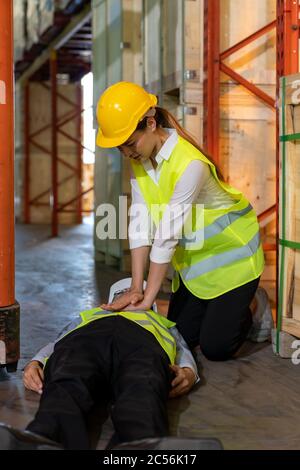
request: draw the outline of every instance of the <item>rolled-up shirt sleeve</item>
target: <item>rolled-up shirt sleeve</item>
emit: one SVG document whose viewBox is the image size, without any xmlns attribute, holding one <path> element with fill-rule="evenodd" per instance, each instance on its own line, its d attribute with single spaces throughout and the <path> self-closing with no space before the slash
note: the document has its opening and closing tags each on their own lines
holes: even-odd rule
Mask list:
<svg viewBox="0 0 300 470">
<path fill-rule="evenodd" d="M 175 362 L 178 366 L 182 368 L 186 367 L 192 369 L 195 375 L 195 380 L 194 385 L 201 381 L 199 375 L 197 365 L 191 352 L 187 344 L 184 339 L 175 326 L 169 329 L 176 342 L 176 357 Z"/>
<path fill-rule="evenodd" d="M 196 202 L 202 187 L 210 175 L 209 165 L 199 160 L 194 160 L 189 164 L 176 185 L 170 201 L 154 234 L 150 256 L 151 261 L 157 263 L 167 263 L 171 261 L 183 227 L 191 211 L 192 204 Z"/>
<path fill-rule="evenodd" d="M 55 342 L 51 342 L 49 343 L 37 352 L 37 354 L 30 360 L 33 361 L 37 361 L 44 365 L 45 367 L 46 358 L 50 357 L 50 356 L 53 352 L 55 344 Z"/>
</svg>

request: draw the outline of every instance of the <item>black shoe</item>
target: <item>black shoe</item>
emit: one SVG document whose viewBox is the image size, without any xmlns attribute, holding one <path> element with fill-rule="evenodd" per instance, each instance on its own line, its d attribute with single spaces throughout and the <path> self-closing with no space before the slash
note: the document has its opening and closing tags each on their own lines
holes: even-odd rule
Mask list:
<svg viewBox="0 0 300 470">
<path fill-rule="evenodd" d="M 61 450 L 63 449 L 61 445 L 51 440 L 37 434 L 33 433 L 29 431 L 21 430 L 16 429 L 4 423 L 0 423 L 0 450 Z"/>
<path fill-rule="evenodd" d="M 112 450 L 137 450 L 141 449 L 166 450 L 223 450 L 223 447 L 221 443 L 218 439 L 210 438 L 189 438 L 167 437 L 160 438 L 147 438 L 143 439 L 119 444 L 112 448 Z"/>
</svg>

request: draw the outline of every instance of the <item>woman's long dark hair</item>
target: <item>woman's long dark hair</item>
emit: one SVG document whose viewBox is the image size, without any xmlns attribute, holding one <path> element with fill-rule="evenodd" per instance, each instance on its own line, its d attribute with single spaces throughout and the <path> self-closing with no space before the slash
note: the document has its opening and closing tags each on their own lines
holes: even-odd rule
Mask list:
<svg viewBox="0 0 300 470">
<path fill-rule="evenodd" d="M 163 108 L 159 107 L 155 107 L 156 113 L 154 117 L 156 121 L 158 126 L 164 128 L 171 128 L 175 129 L 179 135 L 190 143 L 202 153 L 209 160 L 215 165 L 216 169 L 219 179 L 224 180 L 223 176 L 220 170 L 214 161 L 214 159 L 204 151 L 191 134 L 182 127 L 178 121 L 170 112 Z M 145 117 L 139 124 L 135 130 L 142 130 L 146 128 L 147 124 L 147 117 Z"/>
</svg>

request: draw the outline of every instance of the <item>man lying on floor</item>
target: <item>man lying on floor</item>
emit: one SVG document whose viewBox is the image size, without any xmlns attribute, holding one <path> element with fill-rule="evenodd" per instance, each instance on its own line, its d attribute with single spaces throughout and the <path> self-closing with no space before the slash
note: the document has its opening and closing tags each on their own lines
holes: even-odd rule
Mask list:
<svg viewBox="0 0 300 470">
<path fill-rule="evenodd" d="M 0 441 L 6 440 L 8 449 L 26 448 L 25 441 L 34 448 L 43 448 L 43 444 L 47 445 L 47 439 L 54 441 L 53 445 L 61 444 L 65 449 L 89 449 L 90 445 L 87 424 L 87 416 L 97 404 L 111 405 L 111 416 L 115 430 L 114 444 L 118 443 L 168 435 L 168 423 L 166 407 L 168 396 L 175 397 L 187 393 L 195 383 L 199 381 L 196 364 L 190 351 L 173 323 L 153 310 L 112 312 L 106 311 L 99 307 L 80 313 L 80 317 L 69 325 L 54 343 L 50 343 L 39 352 L 25 367 L 23 380 L 25 387 L 41 394 L 39 408 L 33 421 L 27 426 L 26 431 L 17 431 L 5 425 L 0 426 Z M 115 298 L 120 292 L 115 292 L 120 282 L 111 287 L 110 298 Z M 129 288 L 131 279 L 122 280 Z"/>
</svg>

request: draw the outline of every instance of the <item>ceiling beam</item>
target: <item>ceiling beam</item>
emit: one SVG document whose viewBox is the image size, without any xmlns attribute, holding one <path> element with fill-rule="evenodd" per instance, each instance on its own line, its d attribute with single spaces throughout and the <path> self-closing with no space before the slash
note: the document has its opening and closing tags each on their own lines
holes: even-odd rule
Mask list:
<svg viewBox="0 0 300 470">
<path fill-rule="evenodd" d="M 58 50 L 63 46 L 92 18 L 91 5 L 87 5 L 81 12 L 72 18 L 70 22 L 64 30 L 60 33 L 56 39 L 52 41 L 46 49 L 36 59 L 24 72 L 18 79 L 17 82 L 19 85 L 26 83 L 28 79 L 44 65 L 50 58 L 50 54 L 52 50 Z"/>
</svg>

